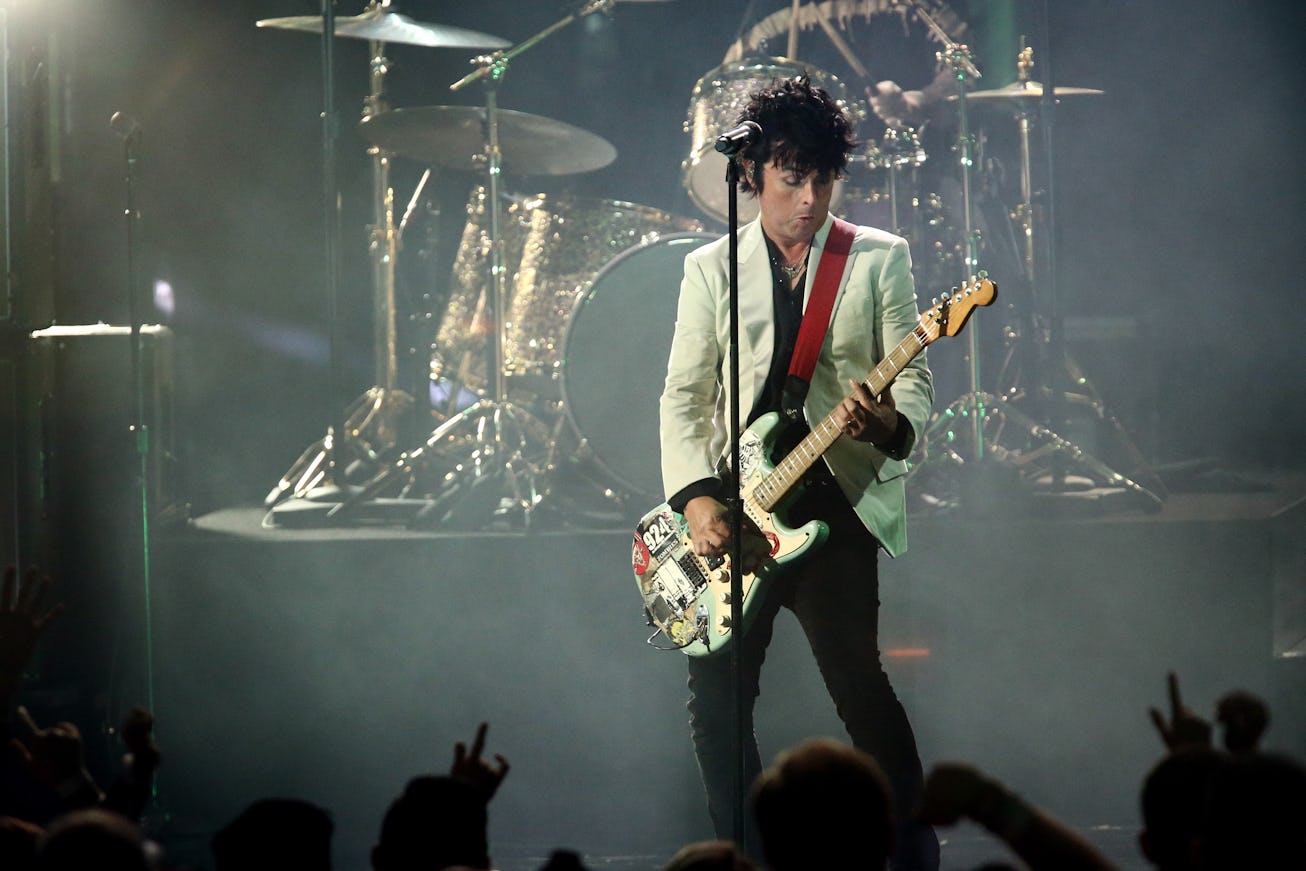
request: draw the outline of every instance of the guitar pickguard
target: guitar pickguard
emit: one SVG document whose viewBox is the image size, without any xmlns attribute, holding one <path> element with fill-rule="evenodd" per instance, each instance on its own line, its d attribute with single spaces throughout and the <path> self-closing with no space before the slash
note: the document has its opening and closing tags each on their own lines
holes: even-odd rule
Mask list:
<svg viewBox="0 0 1306 871">
<path fill-rule="evenodd" d="M 654 624 L 664 632 L 673 645 L 692 655 L 708 655 L 724 649 L 732 634 L 730 600 L 730 559 L 703 557 L 694 552 L 686 519 L 664 503 L 645 515 L 636 527 L 632 549 L 632 567 L 646 608 Z M 740 466 L 746 478 L 742 493 L 746 515 L 756 524 L 771 546 L 771 552 L 754 573 L 741 576 L 744 627 L 749 624 L 765 582 L 786 564 L 825 539 L 827 528 L 815 520 L 794 531 L 759 507 L 751 494 L 770 468 L 768 459 L 771 430 L 765 417 L 740 437 Z"/>
</svg>

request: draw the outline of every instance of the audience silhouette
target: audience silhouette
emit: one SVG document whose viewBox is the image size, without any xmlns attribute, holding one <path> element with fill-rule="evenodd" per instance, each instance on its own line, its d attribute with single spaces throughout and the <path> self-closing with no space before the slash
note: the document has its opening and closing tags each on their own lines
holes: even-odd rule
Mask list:
<svg viewBox="0 0 1306 871">
<path fill-rule="evenodd" d="M 320 807 L 298 799 L 262 799 L 254 802 L 214 835 L 211 845 L 215 871 L 283 871 L 288 868 L 300 871 L 331 871 L 331 838 L 334 826 L 329 814 Z"/>
<path fill-rule="evenodd" d="M 35 570 L 19 574 L 11 566 L 0 584 L 0 687 L 8 748 L 0 798 L 0 869 L 143 871 L 170 867 L 138 824 L 150 800 L 161 755 L 153 739 L 153 715 L 142 707 L 130 710 L 119 733 L 124 749 L 121 774 L 102 790 L 83 761 L 82 731 L 72 721 L 43 726 L 26 706 L 15 704 L 23 676 L 47 627 L 63 612 L 63 605 L 45 606 L 51 580 Z M 890 869 L 897 831 L 905 824 L 949 826 L 968 818 L 991 832 L 1031 871 L 1105 871 L 1115 866 L 1083 836 L 973 764 L 946 761 L 931 768 L 913 820 L 893 819 L 894 796 L 875 758 L 831 738 L 813 738 L 782 752 L 754 783 L 750 795 L 767 869 Z M 1169 710 L 1148 709 L 1165 752 L 1141 782 L 1142 827 L 1137 840 L 1143 857 L 1161 871 L 1226 871 L 1306 869 L 1306 769 L 1293 759 L 1260 751 L 1271 713 L 1261 698 L 1239 690 L 1221 697 L 1211 721 L 1184 705 L 1175 673 L 1167 676 Z M 386 810 L 371 856 L 372 871 L 430 871 L 492 868 L 487 829 L 488 807 L 511 769 L 503 755 L 484 758 L 488 724 L 480 723 L 471 744 L 456 742 L 448 774 L 414 776 Z M 296 798 L 256 800 L 212 837 L 213 871 L 330 871 L 333 822 L 327 810 Z M 757 866 L 728 840 L 686 844 L 662 866 L 663 871 L 751 871 Z M 540 871 L 586 871 L 581 857 L 572 851 L 555 850 Z M 1011 868 L 990 863 L 982 871 Z M 1222 748 L 1213 745 L 1218 726 Z"/>
<path fill-rule="evenodd" d="M 815 868 L 883 868 L 894 847 L 893 799 L 887 778 L 874 759 L 860 750 L 827 738 L 810 739 L 781 754 L 773 765 L 762 773 L 752 788 L 752 801 L 765 860 L 774 871 L 793 871 Z"/>
</svg>

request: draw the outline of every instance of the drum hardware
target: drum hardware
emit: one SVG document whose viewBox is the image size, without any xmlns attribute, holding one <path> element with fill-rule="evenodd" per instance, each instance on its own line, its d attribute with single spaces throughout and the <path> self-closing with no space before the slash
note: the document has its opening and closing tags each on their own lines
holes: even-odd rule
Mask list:
<svg viewBox="0 0 1306 871">
<path fill-rule="evenodd" d="M 419 512 L 410 519 L 413 524 L 458 524 L 480 526 L 488 512 L 513 524 L 529 517 L 544 495 L 538 489 L 542 465 L 552 441 L 548 426 L 528 410 L 505 402 L 491 408 L 487 400 L 481 400 L 442 423 L 415 449 L 405 451 L 327 512 L 326 518 L 334 522 L 367 501 L 390 491 L 401 499 L 416 495 Z M 470 495 L 493 496 L 475 512 L 465 511 Z"/>
<path fill-rule="evenodd" d="M 1032 311 L 1035 327 L 1030 338 L 1035 343 L 1036 369 L 1043 377 L 1035 389 L 1046 396 L 1054 392 L 1048 377 L 1059 367 L 1070 383 L 1081 391 L 1093 415 L 1110 424 L 1137 469 L 1145 473 L 1151 486 L 1164 494 L 1164 485 L 1154 473 L 1118 419 L 1111 412 L 1084 372 L 1066 350 L 1052 348 L 1054 328 L 1044 322 L 1044 314 L 1056 306 L 1053 300 L 1040 300 L 1037 261 L 1038 241 L 1050 246 L 1050 239 L 1041 239 L 1033 177 L 1031 136 L 1035 122 L 1043 107 L 1044 87 L 1029 78 L 1034 66 L 1033 49 L 1024 45 L 1017 57 L 1018 81 L 995 92 L 986 92 L 980 99 L 1010 101 L 1006 104 L 1014 107 L 1018 126 L 1021 187 L 1021 201 L 1015 210 L 1016 225 L 1024 241 L 1025 268 L 1029 285 L 1034 291 Z M 1104 94 L 1101 90 L 1078 87 L 1055 86 L 1048 100 L 1063 96 L 1091 96 Z M 1109 479 L 1116 474 L 1099 461 L 1081 450 L 1070 455 L 1081 463 L 1091 463 L 1090 470 Z M 1161 497 L 1125 478 L 1127 487 L 1160 505 Z M 1069 391 L 1062 393 L 1062 401 L 1073 401 Z M 989 93 L 1003 94 L 990 98 Z"/>
<path fill-rule="evenodd" d="M 529 432 L 535 415 L 508 399 L 505 356 L 507 297 L 501 222 L 500 186 L 506 158 L 528 162 L 512 168 L 523 172 L 531 157 L 542 160 L 544 153 L 519 144 L 527 118 L 504 113 L 498 108 L 498 86 L 516 57 L 572 23 L 595 12 L 611 10 L 615 0 L 591 0 L 572 13 L 519 44 L 473 59 L 476 69 L 449 87 L 454 92 L 478 81 L 483 83 L 485 106 L 472 123 L 465 114 L 460 120 L 480 128 L 479 153 L 484 155 L 489 225 L 489 250 L 485 304 L 488 340 L 484 364 L 492 385 L 489 394 L 449 419 L 433 432 L 427 444 L 465 433 L 472 447 L 465 462 L 454 465 L 441 484 L 446 492 L 484 492 L 489 485 L 499 497 L 494 516 L 519 526 L 529 526 L 536 507 L 542 502 L 541 469 L 531 458 Z M 410 130 L 412 125 L 402 120 L 375 128 L 397 135 L 399 130 Z M 586 168 L 598 168 L 615 158 L 615 148 L 608 152 L 600 150 L 597 164 Z M 558 175 L 584 170 L 563 162 Z M 501 134 L 510 133 L 509 151 L 505 151 Z M 421 139 L 411 145 L 419 148 L 430 142 Z M 436 112 L 439 116 L 454 117 L 456 113 Z M 452 135 L 454 139 L 467 138 L 466 133 Z M 545 125 L 556 132 L 557 125 Z"/>
<path fill-rule="evenodd" d="M 973 186 L 975 140 L 971 132 L 967 96 L 968 83 L 980 77 L 968 46 L 949 40 L 945 48 L 935 56 L 951 70 L 957 85 L 958 149 L 962 196 L 963 281 L 979 272 L 979 238 L 975 228 Z M 970 330 L 968 338 L 968 365 L 969 393 L 952 402 L 950 409 L 960 404 L 965 405 L 969 412 L 972 460 L 984 460 L 984 438 L 981 423 L 985 414 L 981 386 L 979 330 Z M 917 12 L 923 22 L 934 32 L 942 29 L 919 7 Z M 931 433 L 927 427 L 926 437 Z"/>
<path fill-rule="evenodd" d="M 398 242 L 394 218 L 393 190 L 389 181 L 390 153 L 378 146 L 369 147 L 373 166 L 373 223 L 368 229 L 369 253 L 372 263 L 372 305 L 376 383 L 352 404 L 342 427 L 330 426 L 328 435 L 307 450 L 264 500 L 270 509 L 288 495 L 307 497 L 313 490 L 322 499 L 334 499 L 347 489 L 334 452 L 347 448 L 358 459 L 370 462 L 397 446 L 397 422 L 413 404 L 412 398 L 397 388 L 397 358 L 395 312 L 395 264 Z M 328 9 L 320 16 L 267 19 L 257 22 L 257 26 L 369 40 L 370 91 L 364 101 L 363 120 L 386 112 L 384 82 L 391 65 L 384 52 L 387 41 L 431 47 L 498 48 L 509 44 L 500 38 L 459 28 L 416 22 L 390 9 L 390 0 L 372 0 L 362 15 L 337 19 Z M 334 188 L 333 106 L 327 105 L 324 134 L 329 189 Z M 329 308 L 335 321 L 335 243 L 327 241 Z M 331 94 L 330 40 L 324 38 L 324 77 L 327 95 Z M 329 214 L 335 214 L 334 190 L 327 190 Z M 375 433 L 375 438 L 360 442 L 369 428 Z M 360 413 L 369 426 L 353 425 Z M 300 487 L 311 480 L 311 488 Z"/>
<path fill-rule="evenodd" d="M 915 245 L 923 242 L 923 228 L 921 224 L 922 204 L 918 196 L 912 195 L 912 220 L 909 227 L 903 204 L 904 196 L 908 190 L 916 191 L 916 171 L 928 160 L 915 129 L 907 127 L 900 128 L 891 126 L 886 128 L 880 143 L 872 145 L 865 158 L 867 166 L 883 172 L 885 177 L 884 197 L 889 205 L 887 230 L 906 237 Z"/>
<path fill-rule="evenodd" d="M 917 7 L 916 12 L 931 33 L 942 38 L 945 48 L 935 54 L 939 61 L 952 71 L 957 93 L 948 98 L 956 103 L 958 127 L 957 149 L 962 189 L 963 248 L 962 269 L 965 277 L 979 272 L 979 240 L 974 227 L 973 178 L 975 141 L 971 133 L 968 102 L 968 83 L 981 76 L 973 61 L 969 47 L 953 41 L 926 12 Z M 932 439 L 943 438 L 947 444 L 957 439 L 955 428 L 960 423 L 968 429 L 970 459 L 980 464 L 985 458 L 985 437 L 983 423 L 987 415 L 985 404 L 986 394 L 981 391 L 979 330 L 971 330 L 968 337 L 967 368 L 968 390 L 935 415 L 921 438 L 922 456 L 928 457 L 928 445 Z M 955 448 L 950 448 L 951 455 L 958 456 Z"/>
<path fill-rule="evenodd" d="M 777 37 L 785 36 L 792 40 L 791 34 L 819 27 L 829 36 L 838 33 L 834 21 L 842 28 L 852 19 L 870 20 L 876 16 L 890 14 L 904 17 L 923 4 L 923 0 L 823 0 L 804 4 L 794 3 L 771 14 L 754 25 L 728 48 L 722 63 L 736 62 L 751 54 L 761 52 Z M 941 27 L 938 31 L 930 31 L 930 37 L 944 45 L 952 41 L 946 34 L 962 35 L 966 29 L 965 21 L 942 0 L 928 0 L 933 18 Z M 831 41 L 842 54 L 848 54 L 840 44 L 843 40 Z M 797 53 L 790 48 L 789 57 Z M 854 71 L 858 67 L 850 63 Z"/>
<path fill-rule="evenodd" d="M 271 509 L 287 498 L 310 498 L 332 502 L 351 487 L 346 482 L 370 473 L 400 441 L 396 423 L 408 409 L 404 402 L 411 403 L 413 399 L 404 393 L 373 386 L 353 401 L 345 412 L 343 424 L 346 436 L 336 443 L 335 426 L 329 427 L 326 435 L 306 449 L 264 499 L 264 506 Z"/>
<path fill-rule="evenodd" d="M 1046 110 L 1060 95 L 1101 95 L 1095 89 L 1045 87 L 1029 78 L 1033 67 L 1033 49 L 1023 46 L 1017 58 L 1018 81 L 1002 89 L 965 93 L 963 80 L 958 94 L 947 98 L 958 104 L 963 134 L 966 130 L 965 107 L 969 98 L 985 101 L 984 105 L 1014 109 L 1018 130 L 1021 199 L 1009 216 L 1023 242 L 1020 253 L 1033 301 L 1030 314 L 1033 329 L 1024 332 L 1009 325 L 1004 331 L 1008 340 L 1007 357 L 999 371 L 1007 374 L 1022 342 L 1031 349 L 1037 381 L 1026 388 L 1006 380 L 996 395 L 979 391 L 976 334 L 971 335 L 971 395 L 958 398 L 933 419 L 921 440 L 927 464 L 932 443 L 945 446 L 939 457 L 960 469 L 970 460 L 983 461 L 986 448 L 996 460 L 1018 472 L 1022 483 L 1038 485 L 1053 493 L 1071 491 L 1094 484 L 1122 493 L 1146 510 L 1159 510 L 1164 500 L 1164 488 L 1117 419 L 1108 410 L 1081 369 L 1066 352 L 1055 347 L 1060 341 L 1047 309 L 1055 308 L 1055 300 L 1039 299 L 1052 280 L 1040 281 L 1038 255 L 1041 243 L 1046 254 L 1045 273 L 1052 272 L 1051 236 L 1053 218 L 1049 203 L 1042 210 L 1035 204 L 1041 195 L 1034 189 L 1032 135 L 1036 120 L 1043 119 L 1045 136 L 1049 134 Z M 1146 474 L 1148 487 L 1120 473 L 1059 432 L 1060 424 L 1050 427 L 1017 407 L 1016 403 L 1031 398 L 1053 409 L 1053 417 L 1065 423 L 1066 415 L 1055 410 L 1078 401 L 1115 430 L 1135 466 Z M 958 426 L 970 431 L 972 454 L 964 458 L 955 449 Z M 1047 379 L 1065 376 L 1083 393 L 1058 392 Z M 1089 478 L 1069 475 L 1071 466 Z M 1050 137 L 1047 173 L 1051 174 Z"/>
</svg>

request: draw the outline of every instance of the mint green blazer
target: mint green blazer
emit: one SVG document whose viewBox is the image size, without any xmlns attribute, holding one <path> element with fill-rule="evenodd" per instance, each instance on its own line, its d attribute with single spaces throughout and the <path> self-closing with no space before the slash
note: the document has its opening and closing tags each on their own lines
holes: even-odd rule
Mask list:
<svg viewBox="0 0 1306 871">
<path fill-rule="evenodd" d="M 675 328 L 660 407 L 661 474 L 667 499 L 692 482 L 716 475 L 718 461 L 728 446 L 729 383 L 728 236 L 692 251 L 685 260 Z M 837 294 L 831 320 L 811 382 L 804 410 L 809 422 L 822 420 L 851 390 L 849 380 L 864 380 L 880 359 L 920 323 L 907 240 L 877 229 L 859 226 Z M 858 516 L 892 557 L 906 551 L 904 476 L 909 466 L 868 444 L 840 437 L 823 457 Z M 760 223 L 755 220 L 740 229 L 738 248 L 740 300 L 740 404 L 744 417 L 761 392 L 770 366 L 775 341 L 771 269 Z M 924 352 L 909 364 L 891 386 L 896 406 L 912 426 L 912 439 L 925 428 L 933 399 L 933 385 Z M 804 292 L 805 309 L 834 218 L 829 217 L 814 238 Z"/>
</svg>

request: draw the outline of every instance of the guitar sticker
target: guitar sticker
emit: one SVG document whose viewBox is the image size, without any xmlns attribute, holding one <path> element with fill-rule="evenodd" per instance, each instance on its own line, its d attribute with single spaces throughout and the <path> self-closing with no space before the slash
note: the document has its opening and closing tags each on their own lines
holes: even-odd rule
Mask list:
<svg viewBox="0 0 1306 871">
<path fill-rule="evenodd" d="M 741 436 L 739 445 L 741 476 L 742 480 L 747 481 L 761 465 L 764 459 L 764 446 L 761 439 L 754 433 L 746 430 Z"/>
<path fill-rule="evenodd" d="M 650 554 L 648 549 L 639 535 L 635 535 L 632 544 L 632 564 L 634 572 L 638 576 L 644 575 L 647 570 L 650 563 Z"/>
<path fill-rule="evenodd" d="M 676 517 L 668 506 L 651 517 L 646 517 L 644 522 L 637 527 L 636 535 L 652 559 L 662 562 L 674 549 L 679 541 L 681 529 Z"/>
</svg>

